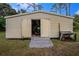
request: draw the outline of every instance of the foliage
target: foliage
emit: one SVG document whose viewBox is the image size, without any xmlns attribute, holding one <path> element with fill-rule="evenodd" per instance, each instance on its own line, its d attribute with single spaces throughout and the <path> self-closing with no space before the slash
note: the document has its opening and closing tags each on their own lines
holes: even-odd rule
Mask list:
<svg viewBox="0 0 79 59">
<path fill-rule="evenodd" d="M 2 16 L 0 16 L 0 31 L 4 31 L 5 29 L 5 18 Z"/>
<path fill-rule="evenodd" d="M 7 15 L 12 15 L 16 14 L 16 11 L 13 9 L 12 8 L 9 4 L 5 3 L 0 3 L 0 16 L 7 16 L 5 15 L 9 16 Z"/>
<path fill-rule="evenodd" d="M 73 26 L 74 24 L 74 31 L 79 31 L 79 15 L 75 15 L 74 22 Z"/>
</svg>

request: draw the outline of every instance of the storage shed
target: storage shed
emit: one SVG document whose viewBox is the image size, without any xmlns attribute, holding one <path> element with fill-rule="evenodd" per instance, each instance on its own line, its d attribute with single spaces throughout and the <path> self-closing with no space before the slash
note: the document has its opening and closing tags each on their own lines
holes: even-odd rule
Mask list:
<svg viewBox="0 0 79 59">
<path fill-rule="evenodd" d="M 28 13 L 21 13 L 16 15 L 8 16 L 4 17 L 6 18 L 6 38 L 23 38 L 38 37 L 43 37 L 58 38 L 59 36 L 59 31 L 68 31 L 73 32 L 73 17 L 69 16 L 58 15 L 50 12 L 40 11 L 34 11 L 36 12 Z"/>
</svg>

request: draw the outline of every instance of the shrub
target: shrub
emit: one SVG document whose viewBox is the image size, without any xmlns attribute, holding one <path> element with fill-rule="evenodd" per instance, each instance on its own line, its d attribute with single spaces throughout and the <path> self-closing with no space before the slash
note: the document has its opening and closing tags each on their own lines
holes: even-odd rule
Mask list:
<svg viewBox="0 0 79 59">
<path fill-rule="evenodd" d="M 0 16 L 0 31 L 5 31 L 5 20 L 4 16 Z"/>
</svg>

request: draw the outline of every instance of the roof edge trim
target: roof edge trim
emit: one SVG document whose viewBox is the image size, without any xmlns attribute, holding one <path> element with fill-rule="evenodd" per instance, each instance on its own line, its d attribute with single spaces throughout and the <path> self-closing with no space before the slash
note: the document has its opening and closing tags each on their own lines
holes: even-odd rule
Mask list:
<svg viewBox="0 0 79 59">
<path fill-rule="evenodd" d="M 75 17 L 70 16 L 60 15 L 61 14 L 56 14 L 52 12 L 42 11 L 35 11 L 31 13 L 22 13 L 10 16 L 5 16 L 6 19 L 16 17 L 21 16 L 28 15 L 36 13 L 44 13 L 48 14 L 53 15 L 64 17 L 73 19 Z"/>
</svg>

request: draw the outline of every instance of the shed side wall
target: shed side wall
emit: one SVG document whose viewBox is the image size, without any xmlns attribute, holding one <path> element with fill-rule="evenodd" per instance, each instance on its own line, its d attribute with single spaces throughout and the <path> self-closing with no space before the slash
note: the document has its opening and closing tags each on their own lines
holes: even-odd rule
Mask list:
<svg viewBox="0 0 79 59">
<path fill-rule="evenodd" d="M 21 38 L 21 18 L 20 17 L 16 17 L 14 18 L 6 19 L 6 38 Z"/>
<path fill-rule="evenodd" d="M 61 22 L 60 20 L 60 31 L 69 31 L 73 32 L 73 20 L 71 19 L 64 18 L 60 18 Z"/>
</svg>

